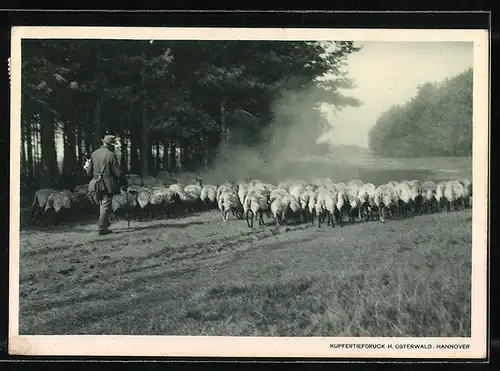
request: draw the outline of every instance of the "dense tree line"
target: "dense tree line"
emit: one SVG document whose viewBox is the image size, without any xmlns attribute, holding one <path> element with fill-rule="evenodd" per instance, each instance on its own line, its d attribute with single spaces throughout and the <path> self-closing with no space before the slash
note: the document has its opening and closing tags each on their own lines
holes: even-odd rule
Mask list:
<svg viewBox="0 0 500 371">
<path fill-rule="evenodd" d="M 427 83 L 419 87 L 417 95 L 406 104 L 394 106 L 380 116 L 369 134 L 369 147 L 375 154 L 392 157 L 458 156 L 472 155 L 472 108 L 473 72 L 471 68 L 462 73 L 439 83 Z"/>
<path fill-rule="evenodd" d="M 343 96 L 338 91 L 351 83 L 341 68 L 348 55 L 359 50 L 350 42 L 212 41 L 52 40 L 23 40 L 22 45 L 22 119 L 21 182 L 24 188 L 54 187 L 69 188 L 86 181 L 82 168 L 85 158 L 101 144 L 100 139 L 108 132 L 118 135 L 121 150 L 119 156 L 124 171 L 143 175 L 155 175 L 159 170 L 190 171 L 213 165 L 220 146 L 238 143 L 247 145 L 266 140 L 263 129 L 275 120 L 273 106 L 285 94 L 296 91 L 303 107 L 314 110 L 323 102 L 338 107 L 360 104 L 355 99 Z M 62 168 L 57 165 L 56 142 L 64 142 Z M 299 93 L 305 89 L 312 94 L 304 96 Z M 326 79 L 319 79 L 326 74 L 334 77 Z M 311 127 L 311 131 L 316 132 L 318 127 Z"/>
</svg>

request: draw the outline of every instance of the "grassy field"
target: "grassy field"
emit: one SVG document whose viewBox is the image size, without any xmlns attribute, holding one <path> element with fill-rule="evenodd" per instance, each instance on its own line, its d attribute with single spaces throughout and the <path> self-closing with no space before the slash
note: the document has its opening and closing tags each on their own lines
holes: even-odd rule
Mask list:
<svg viewBox="0 0 500 371">
<path fill-rule="evenodd" d="M 232 219 L 225 224 L 217 211 L 188 215 L 180 219 L 133 222 L 129 230 L 123 221 L 112 225 L 113 235 L 97 237 L 95 224 L 84 223 L 39 229 L 21 229 L 20 304 L 20 334 L 235 335 L 284 336 L 470 336 L 472 215 L 470 209 L 389 221 L 362 223 L 335 227 L 304 225 L 276 228 L 271 224 L 250 230 L 245 221 Z M 398 168 L 356 169 L 360 173 L 396 178 L 415 174 L 419 166 Z M 430 160 L 434 167 L 429 178 L 445 177 L 447 168 Z M 457 174 L 467 174 L 466 166 L 449 167 Z"/>
</svg>

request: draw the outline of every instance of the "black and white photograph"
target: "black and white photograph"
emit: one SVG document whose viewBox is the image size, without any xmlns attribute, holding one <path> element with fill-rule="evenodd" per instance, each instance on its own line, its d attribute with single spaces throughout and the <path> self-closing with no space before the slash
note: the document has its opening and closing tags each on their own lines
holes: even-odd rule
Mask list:
<svg viewBox="0 0 500 371">
<path fill-rule="evenodd" d="M 45 355 L 121 355 L 325 357 L 466 358 L 486 356 L 487 209 L 488 201 L 488 32 L 479 30 L 243 29 L 19 27 L 12 31 L 11 82 L 11 144 L 10 351 L 16 354 Z"/>
</svg>

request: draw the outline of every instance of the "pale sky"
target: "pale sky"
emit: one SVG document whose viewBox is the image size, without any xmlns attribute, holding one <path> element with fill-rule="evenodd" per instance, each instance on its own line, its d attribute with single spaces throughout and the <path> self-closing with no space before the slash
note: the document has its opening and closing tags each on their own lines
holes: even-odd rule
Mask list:
<svg viewBox="0 0 500 371">
<path fill-rule="evenodd" d="M 374 125 L 379 115 L 388 109 L 394 104 L 403 104 L 417 94 L 417 86 L 429 81 L 433 82 L 440 81 L 458 74 L 473 66 L 473 42 L 362 42 L 363 49 L 350 55 L 347 60 L 347 71 L 357 86 L 355 89 L 345 90 L 346 95 L 355 97 L 363 101 L 363 105 L 357 108 L 348 107 L 334 115 L 328 116 L 332 129 L 320 137 L 320 141 L 327 141 L 337 144 L 344 144 L 368 146 L 368 134 L 370 127 Z"/>
</svg>

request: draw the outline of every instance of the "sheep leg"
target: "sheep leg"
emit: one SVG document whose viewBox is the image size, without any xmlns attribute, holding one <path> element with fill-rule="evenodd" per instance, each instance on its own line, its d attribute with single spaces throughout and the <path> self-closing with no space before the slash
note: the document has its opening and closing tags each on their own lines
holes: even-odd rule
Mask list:
<svg viewBox="0 0 500 371">
<path fill-rule="evenodd" d="M 317 213 L 318 221 L 318 228 L 322 227 L 321 226 L 322 214 L 324 213 L 320 212 L 322 213 Z"/>
<path fill-rule="evenodd" d="M 379 217 L 381 222 L 385 222 L 385 207 L 381 206 L 379 208 Z"/>
<path fill-rule="evenodd" d="M 259 210 L 258 215 L 259 213 L 259 225 L 263 225 L 264 224 L 263 217 L 263 211 Z"/>
<path fill-rule="evenodd" d="M 275 217 L 274 218 L 276 226 L 277 227 L 281 226 L 280 225 L 279 216 L 281 215 L 277 214 L 273 216 Z"/>
<path fill-rule="evenodd" d="M 329 212 L 329 217 L 331 221 L 331 226 L 334 227 L 335 227 L 335 218 L 333 213 L 331 212 Z"/>
<path fill-rule="evenodd" d="M 363 205 L 364 215 L 364 220 L 366 223 L 369 219 L 369 207 L 367 205 Z"/>
<path fill-rule="evenodd" d="M 245 217 L 246 217 L 247 226 L 250 228 L 251 226 L 250 227 L 250 222 L 248 216 L 249 218 L 249 214 L 250 210 L 247 210 L 246 213 Z M 253 219 L 253 214 L 252 217 Z"/>
</svg>

